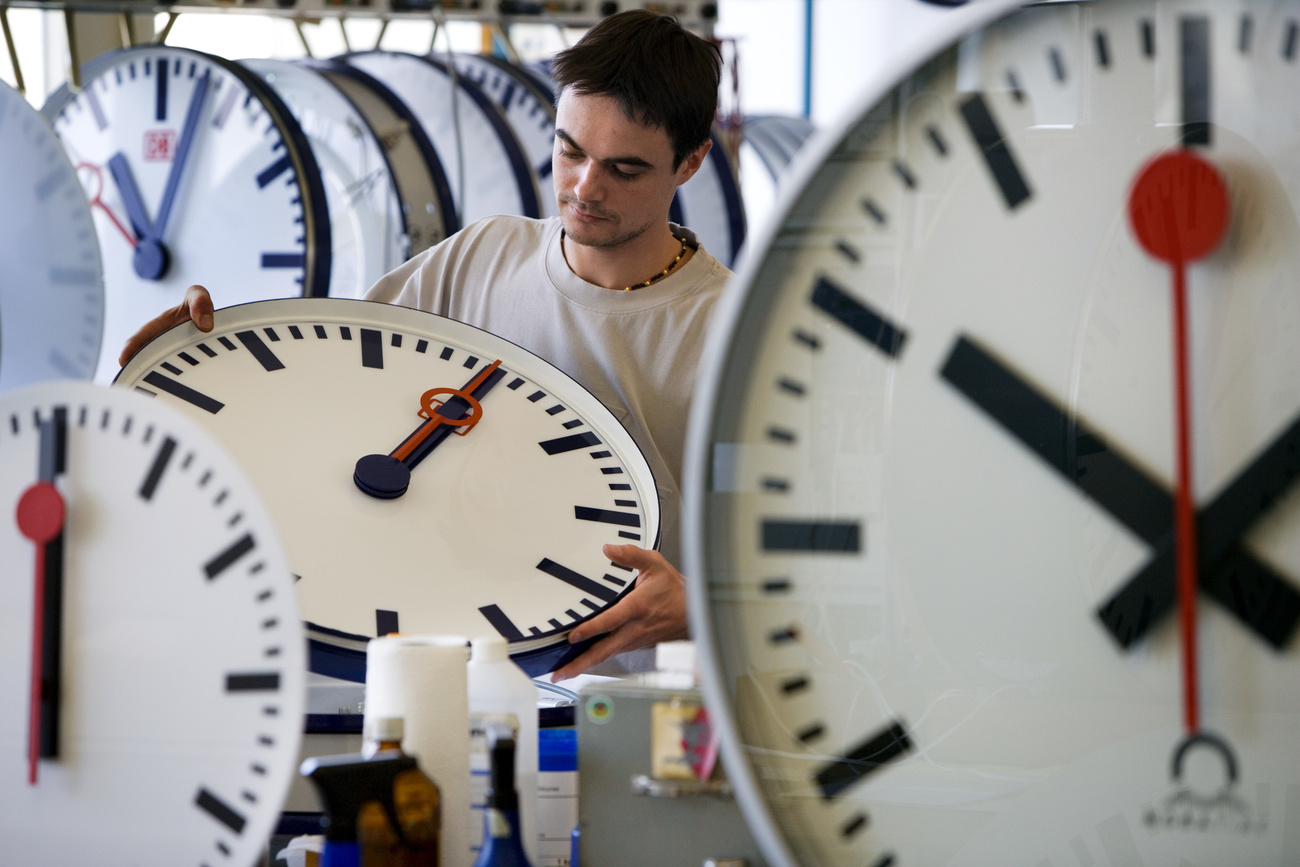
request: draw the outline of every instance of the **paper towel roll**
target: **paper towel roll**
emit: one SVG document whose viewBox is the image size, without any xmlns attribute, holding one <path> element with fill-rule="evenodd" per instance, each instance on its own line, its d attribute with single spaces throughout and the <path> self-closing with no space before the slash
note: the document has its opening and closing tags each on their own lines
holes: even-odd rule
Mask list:
<svg viewBox="0 0 1300 867">
<path fill-rule="evenodd" d="M 467 834 L 470 818 L 467 664 L 469 653 L 467 638 L 456 636 L 389 636 L 371 640 L 368 644 L 364 715 L 367 727 L 373 718 L 399 716 L 405 720 L 403 749 L 418 759 L 421 769 L 433 779 L 441 791 L 441 866 L 446 867 L 472 867 Z"/>
</svg>

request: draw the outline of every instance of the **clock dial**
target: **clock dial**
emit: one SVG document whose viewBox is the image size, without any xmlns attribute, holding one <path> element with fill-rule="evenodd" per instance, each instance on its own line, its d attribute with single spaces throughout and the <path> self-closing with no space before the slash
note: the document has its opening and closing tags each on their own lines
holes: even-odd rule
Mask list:
<svg viewBox="0 0 1300 867">
<path fill-rule="evenodd" d="M 450 182 L 462 224 L 495 214 L 514 214 L 533 217 L 541 216 L 537 179 L 525 150 L 496 104 L 469 77 L 452 75 L 444 62 L 434 57 L 383 51 L 371 51 L 345 55 L 341 59 L 379 79 L 404 101 L 433 143 Z"/>
<path fill-rule="evenodd" d="M 595 398 L 559 371 L 511 343 L 458 322 L 396 306 L 338 298 L 256 303 L 217 311 L 217 329 L 206 335 L 185 324 L 151 343 L 124 370 L 118 381 L 179 407 L 214 431 L 259 482 L 286 539 L 305 619 L 316 628 L 311 637 L 345 648 L 387 631 L 473 635 L 492 628 L 512 642 L 515 655 L 541 650 L 535 665 L 555 665 L 569 630 L 617 600 L 635 577 L 601 556 L 603 543 L 657 544 L 659 507 L 653 476 L 630 436 Z M 372 465 L 388 456 L 397 481 Z M 428 433 L 425 422 L 439 417 L 453 420 Z"/>
<path fill-rule="evenodd" d="M 315 70 L 341 91 L 362 115 L 381 143 L 400 195 L 411 257 L 437 244 L 460 228 L 450 187 L 435 150 L 419 122 L 402 101 L 388 88 L 370 75 L 341 61 L 300 58 L 294 64 Z"/>
<path fill-rule="evenodd" d="M 11 515 L 0 524 L 0 555 L 7 578 L 0 587 L 1 650 L 0 794 L 6 806 L 0 821 L 7 857 L 16 863 L 189 864 L 254 864 L 263 849 L 295 770 L 304 704 L 304 651 L 293 584 L 272 523 L 249 482 L 212 436 L 168 408 L 129 392 L 75 383 L 57 383 L 14 391 L 0 398 L 0 495 Z"/>
<path fill-rule="evenodd" d="M 700 238 L 708 250 L 729 267 L 734 264 L 745 238 L 746 226 L 744 209 L 734 168 L 722 142 L 717 136 L 712 136 L 713 146 L 700 168 L 692 178 L 678 188 L 674 201 L 673 221 L 691 228 Z"/>
<path fill-rule="evenodd" d="M 1285 864 L 1300 858 L 1289 816 L 1298 808 L 1300 689 L 1294 631 L 1300 616 L 1300 496 L 1294 484 L 1300 423 L 1300 303 L 1293 288 L 1300 261 L 1300 111 L 1289 94 L 1300 82 L 1295 4 L 1101 1 L 1024 7 L 994 2 L 952 11 L 927 49 L 891 63 L 897 77 L 869 92 L 849 122 L 817 143 L 734 292 L 712 355 L 688 461 L 688 573 L 707 579 L 692 587 L 693 627 L 708 660 L 703 674 L 743 805 L 774 864 Z M 1186 276 L 1189 473 L 1178 473 L 1170 259 L 1151 252 L 1127 213 L 1151 161 L 1190 151 L 1222 178 L 1228 200 L 1224 241 L 1202 258 L 1178 252 Z M 1178 626 L 1176 505 L 1180 477 L 1192 479 L 1196 607 L 1189 637 Z M 1200 226 L 1204 211 L 1179 210 L 1162 185 L 1159 206 Z M 1192 635 L 1199 661 L 1186 672 L 1181 661 Z"/>
<path fill-rule="evenodd" d="M 524 149 L 538 179 L 540 194 L 539 201 L 541 216 L 559 216 L 559 210 L 555 195 L 552 174 L 556 112 L 550 90 L 542 87 L 536 79 L 521 68 L 495 57 L 483 55 L 461 54 L 453 57 L 457 71 L 475 82 L 502 110 Z"/>
<path fill-rule="evenodd" d="M 0 279 L 0 392 L 31 383 L 56 378 L 88 378 L 93 371 L 98 355 L 103 321 L 104 289 L 98 244 L 88 204 L 75 172 L 47 123 L 17 91 L 0 82 L 0 154 L 0 197 L 7 203 L 0 216 L 0 260 L 6 264 Z"/>
<path fill-rule="evenodd" d="M 238 65 L 198 52 L 170 47 L 141 47 L 112 52 L 95 59 L 83 71 L 84 88 L 75 94 L 66 87 L 51 96 L 44 109 L 73 163 L 85 166 L 83 178 L 99 205 L 93 209 L 103 255 L 106 297 L 104 336 L 96 377 L 109 380 L 117 370 L 117 356 L 127 337 L 162 308 L 179 303 L 189 285 L 202 282 L 234 302 L 274 297 L 325 294 L 330 284 L 330 235 L 325 196 L 313 155 L 291 115 L 266 84 Z"/>
<path fill-rule="evenodd" d="M 307 138 L 321 173 L 330 216 L 331 243 L 330 296 L 360 298 L 377 280 L 408 258 L 410 244 L 397 186 L 382 145 L 362 114 L 339 89 L 314 69 L 284 61 L 259 59 L 240 62 L 267 83 L 288 106 Z"/>
</svg>

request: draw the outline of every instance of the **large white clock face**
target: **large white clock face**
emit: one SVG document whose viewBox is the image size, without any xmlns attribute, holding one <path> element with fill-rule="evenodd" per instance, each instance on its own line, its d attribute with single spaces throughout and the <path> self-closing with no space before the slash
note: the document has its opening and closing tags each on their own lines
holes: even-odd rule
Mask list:
<svg viewBox="0 0 1300 867">
<path fill-rule="evenodd" d="M 0 392 L 25 384 L 56 378 L 87 378 L 93 373 L 98 357 L 103 321 L 104 289 L 99 249 L 89 207 L 74 170 L 46 122 L 17 91 L 0 82 L 0 198 L 6 203 L 0 215 L 0 374 Z"/>
<path fill-rule="evenodd" d="M 304 642 L 292 580 L 272 523 L 249 481 L 211 435 L 169 408 L 126 391 L 70 381 L 22 389 L 0 397 L 0 557 L 5 575 L 0 590 L 0 802 L 6 864 L 186 865 L 255 863 L 276 821 L 296 763 L 304 708 Z M 62 535 L 32 534 L 42 488 L 63 503 Z M 34 663 L 39 656 L 42 701 L 32 703 Z"/>
<path fill-rule="evenodd" d="M 298 299 L 218 310 L 215 331 L 204 335 L 188 325 L 170 331 L 133 358 L 118 380 L 182 408 L 215 432 L 262 487 L 289 549 L 305 620 L 312 624 L 363 638 L 389 632 L 474 635 L 493 629 L 514 643 L 515 653 L 561 645 L 570 629 L 611 604 L 630 586 L 634 574 L 611 565 L 601 552 L 603 543 L 657 543 L 658 497 L 648 466 L 631 438 L 599 401 L 559 371 L 511 343 L 469 326 L 408 308 L 344 299 Z M 432 400 L 459 401 L 448 390 L 466 390 L 480 401 L 481 419 L 462 437 L 446 426 L 412 455 L 398 455 L 410 470 L 406 492 L 388 499 L 364 493 L 356 478 L 359 459 L 392 454 L 420 427 L 424 394 L 439 388 Z M 481 379 L 497 359 L 499 370 Z"/>
<path fill-rule="evenodd" d="M 433 57 L 383 51 L 372 51 L 345 55 L 342 59 L 377 78 L 401 98 L 419 120 L 436 149 L 451 186 L 462 225 L 495 214 L 513 214 L 534 217 L 540 216 L 538 181 L 521 144 L 496 104 L 468 77 L 453 77 L 444 62 Z"/>
<path fill-rule="evenodd" d="M 309 67 L 278 60 L 259 59 L 240 62 L 270 85 L 292 111 L 312 149 L 322 176 L 330 217 L 331 241 L 330 296 L 360 298 L 379 278 L 407 259 L 410 244 L 396 182 L 380 141 L 360 111 L 326 77 Z"/>
<path fill-rule="evenodd" d="M 162 309 L 180 302 L 188 285 L 202 282 L 233 302 L 307 294 L 324 295 L 329 285 L 329 226 L 323 190 L 311 152 L 288 111 L 254 75 L 230 62 L 186 49 L 144 46 L 103 55 L 86 66 L 84 89 L 74 94 L 65 87 L 53 95 L 43 108 L 80 173 L 89 196 L 99 202 L 93 210 L 103 256 L 107 300 L 103 343 L 96 378 L 107 382 L 117 370 L 117 357 L 127 337 Z"/>
<path fill-rule="evenodd" d="M 1300 6 L 1290 3 L 1100 1 L 1029 6 L 941 51 L 961 30 L 1012 7 L 1001 3 L 955 11 L 945 38 L 899 85 L 868 94 L 858 115 L 812 153 L 779 220 L 760 242 L 725 315 L 689 455 L 688 574 L 701 576 L 692 605 L 711 700 L 730 731 L 724 742 L 747 811 L 774 863 L 900 865 L 1077 864 L 1279 865 L 1299 862 L 1300 674 L 1293 635 L 1300 612 L 1300 494 L 1293 489 L 1300 443 L 1300 222 Z M 1225 181 L 1230 203 L 1226 238 L 1212 255 L 1188 265 L 1193 495 L 1199 530 L 1198 665 L 1184 674 L 1174 575 L 1175 408 L 1172 267 L 1146 253 L 1130 228 L 1129 203 L 1143 166 L 1183 144 Z"/>
</svg>

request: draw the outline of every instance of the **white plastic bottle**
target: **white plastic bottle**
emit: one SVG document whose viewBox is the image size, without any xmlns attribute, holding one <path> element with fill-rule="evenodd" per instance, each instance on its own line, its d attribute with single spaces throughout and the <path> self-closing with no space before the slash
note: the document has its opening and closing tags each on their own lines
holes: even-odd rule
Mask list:
<svg viewBox="0 0 1300 867">
<path fill-rule="evenodd" d="M 483 823 L 482 810 L 486 801 L 490 760 L 486 739 L 486 727 L 489 722 L 507 722 L 515 732 L 517 748 L 515 765 L 522 840 L 530 862 L 537 863 L 537 825 L 536 821 L 538 758 L 538 693 L 533 681 L 509 658 L 507 641 L 498 636 L 473 638 L 468 671 L 468 702 L 470 722 L 472 812 L 469 842 L 475 858 L 482 843 Z"/>
</svg>

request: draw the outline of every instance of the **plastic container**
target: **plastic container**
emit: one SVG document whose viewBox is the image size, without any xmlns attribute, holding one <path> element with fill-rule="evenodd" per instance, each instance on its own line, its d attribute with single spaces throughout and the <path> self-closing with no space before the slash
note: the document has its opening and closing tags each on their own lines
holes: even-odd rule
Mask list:
<svg viewBox="0 0 1300 867">
<path fill-rule="evenodd" d="M 537 864 L 538 692 L 531 679 L 509 658 L 507 642 L 498 636 L 474 638 L 468 668 L 468 700 L 470 723 L 471 802 L 473 806 L 470 833 L 471 850 L 477 855 L 482 839 L 490 760 L 486 738 L 487 724 L 500 721 L 510 726 L 515 736 L 515 788 L 518 793 L 521 838 L 530 863 Z"/>
</svg>

